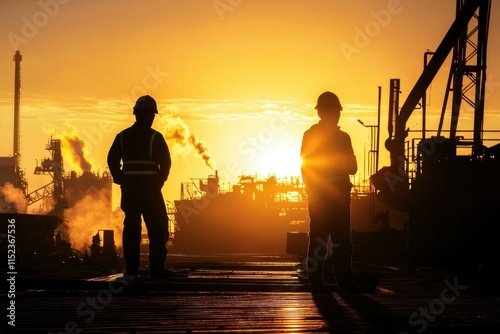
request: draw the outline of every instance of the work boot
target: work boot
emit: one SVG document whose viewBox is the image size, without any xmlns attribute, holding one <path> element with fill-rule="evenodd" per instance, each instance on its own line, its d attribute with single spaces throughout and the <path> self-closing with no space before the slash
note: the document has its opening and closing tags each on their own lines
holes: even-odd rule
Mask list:
<svg viewBox="0 0 500 334">
<path fill-rule="evenodd" d="M 161 268 L 155 269 L 157 268 L 151 268 L 150 273 L 150 278 L 163 279 L 169 279 L 173 277 L 175 273 L 174 271 L 165 268 Z"/>
<path fill-rule="evenodd" d="M 124 274 L 123 277 L 125 280 L 130 281 L 135 280 L 137 277 L 139 272 L 139 268 L 134 266 L 127 266 Z"/>
</svg>

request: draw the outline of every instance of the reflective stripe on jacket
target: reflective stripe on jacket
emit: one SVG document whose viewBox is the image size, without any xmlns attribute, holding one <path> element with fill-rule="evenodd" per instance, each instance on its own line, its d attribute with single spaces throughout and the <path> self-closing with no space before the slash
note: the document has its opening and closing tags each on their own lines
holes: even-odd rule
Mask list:
<svg viewBox="0 0 500 334">
<path fill-rule="evenodd" d="M 157 132 L 153 131 L 149 143 L 149 160 L 127 160 L 124 147 L 123 138 L 123 132 L 120 133 L 120 143 L 123 154 L 123 175 L 158 175 L 158 164 L 153 161 L 153 144 L 156 133 Z"/>
</svg>

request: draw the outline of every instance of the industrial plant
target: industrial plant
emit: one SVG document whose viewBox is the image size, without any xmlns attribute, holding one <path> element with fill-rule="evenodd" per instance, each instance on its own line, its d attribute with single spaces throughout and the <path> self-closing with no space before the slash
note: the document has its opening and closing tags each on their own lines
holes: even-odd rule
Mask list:
<svg viewBox="0 0 500 334">
<path fill-rule="evenodd" d="M 405 257 L 416 264 L 469 269 L 478 265 L 495 271 L 498 267 L 498 246 L 493 237 L 497 234 L 499 192 L 488 191 L 499 188 L 499 145 L 495 130 L 484 130 L 484 103 L 486 95 L 486 57 L 489 13 L 476 13 L 477 7 L 458 3 L 457 18 L 437 49 L 425 52 L 423 72 L 404 103 L 400 107 L 400 79 L 391 79 L 388 121 L 389 138 L 384 144 L 391 154 L 390 166 L 379 168 L 380 108 L 380 86 L 378 124 L 371 126 L 371 145 L 368 155 L 368 171 L 371 176 L 369 185 L 353 185 L 351 206 L 353 238 L 359 252 L 380 249 L 391 250 L 395 258 Z M 308 222 L 307 197 L 300 177 L 278 178 L 274 176 L 241 175 L 238 182 L 229 189 L 222 189 L 217 172 L 205 179 L 195 178 L 180 185 L 180 197 L 169 210 L 171 235 L 168 246 L 176 253 L 205 254 L 260 253 L 267 254 L 304 254 L 307 242 Z M 13 156 L 0 157 L 0 182 L 2 186 L 2 214 L 27 214 L 27 209 L 38 205 L 37 214 L 29 214 L 29 221 L 39 221 L 38 233 L 28 233 L 31 237 L 20 244 L 30 245 L 25 251 L 40 254 L 39 240 L 45 240 L 43 250 L 47 252 L 54 244 L 58 233 L 70 242 L 69 226 L 64 216 L 87 195 L 99 193 L 99 210 L 104 218 L 102 224 L 107 226 L 111 216 L 111 178 L 108 172 L 94 173 L 82 155 L 78 160 L 86 163 L 82 174 L 65 170 L 62 151 L 65 139 L 72 145 L 84 145 L 79 138 L 50 137 L 45 148 L 51 157 L 41 159 L 34 170 L 34 175 L 50 175 L 51 182 L 35 190 L 29 189 L 24 169 L 20 165 L 21 147 L 20 126 L 21 70 L 22 54 L 16 50 L 15 55 Z M 451 51 L 452 60 L 438 129 L 426 128 L 427 89 Z M 473 129 L 458 128 L 462 103 L 473 109 Z M 422 123 L 420 130 L 407 128 L 406 122 L 417 110 L 421 113 Z M 78 245 L 83 253 L 89 250 L 91 234 L 87 246 Z M 449 117 L 449 129 L 443 127 Z M 147 237 L 142 248 L 147 251 Z M 106 247 L 115 247 L 114 240 Z M 469 33 L 462 32 L 469 25 Z M 82 152 L 74 149 L 74 155 Z M 32 229 L 27 222 L 26 230 Z"/>
<path fill-rule="evenodd" d="M 63 141 L 67 141 L 67 145 L 72 154 L 82 154 L 71 146 L 82 143 L 80 139 L 63 137 L 57 138 L 50 137 L 45 147 L 50 156 L 38 160 L 32 175 L 50 175 L 50 182 L 42 187 L 30 190 L 25 169 L 20 165 L 21 149 L 20 123 L 21 71 L 22 54 L 17 50 L 13 58 L 15 65 L 13 155 L 6 157 L 0 157 L 0 215 L 4 218 L 15 217 L 17 222 L 17 237 L 16 241 L 18 256 L 23 257 L 25 265 L 45 261 L 49 257 L 54 257 L 61 261 L 83 261 L 86 253 L 89 257 L 93 234 L 79 237 L 77 242 L 74 230 L 82 230 L 74 224 L 83 222 L 71 218 L 71 213 L 80 202 L 88 196 L 92 197 L 98 194 L 98 201 L 96 209 L 102 211 L 100 225 L 109 226 L 111 222 L 111 190 L 112 180 L 109 172 L 97 173 L 85 168 L 81 174 L 65 170 L 63 155 Z M 94 258 L 100 255 L 104 249 L 115 254 L 106 258 L 109 260 L 117 258 L 114 232 L 96 232 L 101 233 L 103 241 L 94 253 Z M 79 161 L 86 161 L 83 155 Z M 2 229 L 7 228 L 2 224 Z M 88 242 L 82 240 L 86 238 Z"/>
<path fill-rule="evenodd" d="M 343 256 L 352 260 L 353 289 L 343 289 L 334 273 L 336 247 L 331 238 L 325 241 L 320 254 L 308 254 L 310 223 L 307 192 L 300 176 L 241 174 L 233 185 L 223 181 L 204 145 L 184 127 L 165 139 L 193 145 L 212 171 L 206 178 L 196 176 L 180 184 L 179 198 L 168 209 L 170 239 L 167 245 L 166 266 L 172 269 L 169 278 L 157 278 L 148 266 L 148 234 L 142 233 L 140 268 L 131 275 L 124 274 L 120 247 L 123 218 L 113 211 L 111 193 L 112 179 L 108 171 L 94 172 L 84 156 L 80 157 L 82 172 L 66 171 L 64 150 L 83 145 L 78 137 L 51 136 L 44 147 L 49 157 L 38 160 L 33 175 L 50 176 L 50 183 L 36 189 L 30 189 L 20 158 L 22 153 L 20 133 L 21 75 L 21 52 L 15 51 L 14 134 L 12 156 L 0 157 L 0 234 L 8 236 L 8 222 L 15 221 L 15 262 L 1 274 L 4 279 L 16 278 L 18 326 L 26 332 L 139 333 L 234 333 L 238 332 L 265 333 L 396 333 L 489 332 L 499 332 L 500 226 L 500 130 L 487 127 L 485 101 L 489 95 L 486 87 L 487 53 L 491 0 L 456 0 L 455 19 L 435 50 L 424 52 L 422 72 L 405 99 L 401 98 L 401 80 L 396 78 L 389 79 L 388 124 L 381 124 L 381 86 L 376 125 L 362 125 L 370 129 L 370 149 L 367 154 L 369 176 L 364 184 L 351 179 L 351 240 L 343 243 Z M 431 129 L 427 102 L 430 86 L 441 68 L 449 70 L 437 127 Z M 132 159 L 128 162 L 144 169 L 128 170 L 129 175 L 157 175 L 150 139 L 150 161 Z M 314 260 L 330 270 L 320 277 L 320 289 L 315 289 L 311 274 Z M 389 165 L 378 168 L 381 148 L 390 153 Z M 461 122 L 465 117 L 472 118 L 472 128 L 465 128 Z M 418 126 L 409 128 L 409 118 L 418 115 Z M 380 144 L 381 132 L 388 128 L 388 140 Z M 5 258 L 7 238 L 2 238 L 2 253 Z"/>
</svg>

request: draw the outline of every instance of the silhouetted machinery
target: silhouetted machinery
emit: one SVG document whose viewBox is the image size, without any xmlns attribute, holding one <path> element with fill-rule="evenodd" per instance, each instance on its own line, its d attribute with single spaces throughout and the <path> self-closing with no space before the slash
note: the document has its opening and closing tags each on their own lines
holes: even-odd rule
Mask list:
<svg viewBox="0 0 500 334">
<path fill-rule="evenodd" d="M 91 253 L 85 252 L 85 256 L 84 259 L 86 263 L 115 263 L 118 261 L 118 257 L 114 240 L 114 230 L 109 230 L 99 230 L 92 238 L 92 244 L 90 248 Z"/>
<path fill-rule="evenodd" d="M 53 209 L 48 213 L 62 218 L 63 212 L 67 207 L 67 204 L 64 198 L 64 181 L 63 177 L 64 169 L 62 151 L 61 140 L 51 138 L 45 149 L 51 153 L 51 158 L 47 158 L 43 159 L 40 166 L 37 164 L 34 173 L 36 175 L 49 175 L 52 177 L 52 181 L 48 184 L 27 194 L 28 206 L 47 197 L 52 197 L 53 201 Z"/>
<path fill-rule="evenodd" d="M 487 147 L 484 143 L 500 141 L 490 137 L 499 130 L 484 131 L 484 103 L 486 95 L 486 59 L 491 0 L 457 0 L 456 19 L 435 52 L 426 52 L 424 58 L 424 70 L 403 105 L 399 109 L 399 79 L 390 79 L 389 136 L 385 146 L 390 152 L 390 166 L 384 167 L 372 176 L 372 182 L 382 200 L 409 213 L 409 249 L 410 257 L 415 265 L 437 267 L 462 272 L 498 272 L 500 265 L 500 175 L 500 143 Z M 431 130 L 426 130 L 426 92 L 433 79 L 452 50 L 452 59 L 446 93 L 436 135 L 428 137 Z M 421 136 L 417 138 L 407 126 L 407 121 L 416 109 L 422 110 L 422 123 Z M 473 118 L 473 129 L 458 128 L 459 121 L 464 113 Z M 445 121 L 449 124 L 449 131 L 442 128 Z M 451 111 L 447 105 L 451 95 Z M 410 133 L 414 137 L 409 141 Z"/>
</svg>

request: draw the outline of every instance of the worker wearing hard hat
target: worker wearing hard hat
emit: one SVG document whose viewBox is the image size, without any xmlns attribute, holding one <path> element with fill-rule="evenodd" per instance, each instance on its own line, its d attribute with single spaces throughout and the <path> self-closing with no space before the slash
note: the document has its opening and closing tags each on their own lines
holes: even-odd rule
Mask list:
<svg viewBox="0 0 500 334">
<path fill-rule="evenodd" d="M 140 250 L 142 217 L 145 222 L 149 238 L 149 251 L 150 273 L 151 277 L 168 278 L 174 273 L 164 267 L 167 252 L 166 245 L 169 236 L 168 227 L 168 218 L 165 203 L 161 191 L 164 183 L 167 179 L 171 168 L 171 159 L 169 149 L 162 134 L 151 128 L 156 114 L 158 113 L 156 102 L 149 94 L 138 98 L 132 111 L 137 120 L 132 126 L 120 132 L 116 137 L 109 151 L 107 159 L 109 168 L 114 182 L 121 186 L 121 207 L 125 214 L 123 234 L 123 249 L 126 266 L 125 276 L 134 278 L 138 275 L 140 264 Z"/>
<path fill-rule="evenodd" d="M 326 91 L 318 97 L 316 108 L 320 121 L 305 132 L 303 136 L 301 151 L 302 164 L 301 168 L 302 176 L 308 198 L 308 205 L 310 221 L 309 246 L 308 250 L 307 267 L 310 282 L 312 289 L 324 289 L 324 276 L 334 276 L 341 291 L 355 291 L 357 288 L 355 284 L 351 261 L 353 250 L 351 242 L 350 215 L 350 192 L 352 185 L 348 176 L 357 173 L 357 164 L 349 134 L 340 130 L 338 123 L 342 107 L 338 97 L 334 93 Z M 328 269 L 324 265 L 328 257 L 327 243 L 329 235 L 333 244 L 333 251 L 332 256 L 334 273 L 323 271 Z"/>
</svg>

